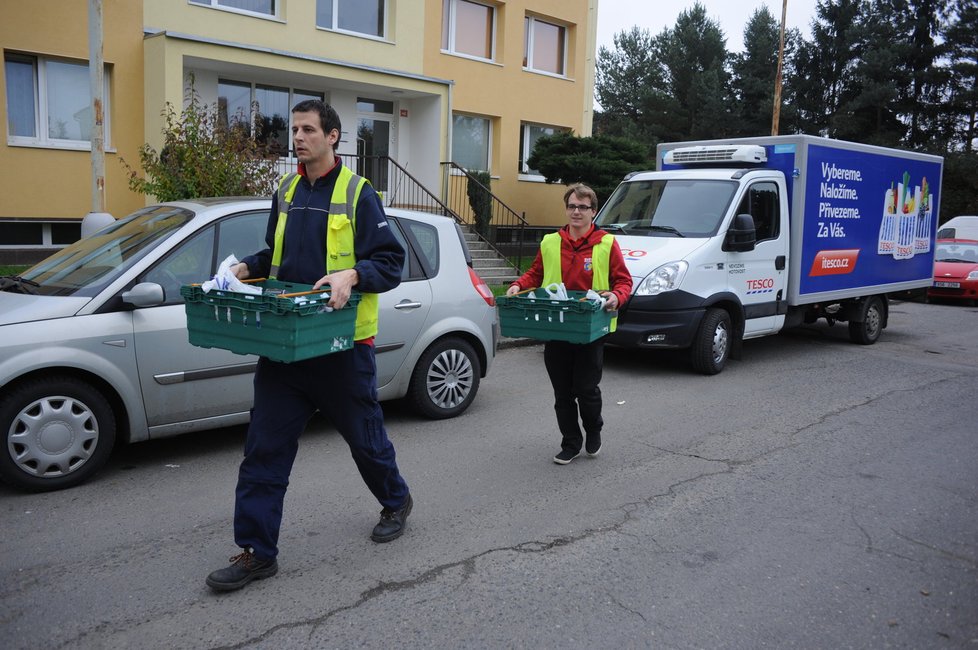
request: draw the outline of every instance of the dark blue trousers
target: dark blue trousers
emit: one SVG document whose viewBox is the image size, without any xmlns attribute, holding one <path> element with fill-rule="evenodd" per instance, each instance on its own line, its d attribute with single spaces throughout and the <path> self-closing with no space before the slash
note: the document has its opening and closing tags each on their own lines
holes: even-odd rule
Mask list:
<svg viewBox="0 0 978 650">
<path fill-rule="evenodd" d="M 561 449 L 577 454 L 584 444 L 584 436 L 581 430 L 582 426 L 586 435 L 599 441 L 603 426 L 601 393 L 599 385 L 602 376 L 604 339 L 599 339 L 586 344 L 578 344 L 561 341 L 546 341 L 544 349 L 545 365 L 553 387 L 555 399 L 554 405 L 558 427 L 562 435 Z"/>
<path fill-rule="evenodd" d="M 259 558 L 276 558 L 284 500 L 301 433 L 316 409 L 329 418 L 347 443 L 363 480 L 383 507 L 398 509 L 407 498 L 408 488 L 397 467 L 394 448 L 386 433 L 382 411 L 377 400 L 375 359 L 373 346 L 355 343 L 353 349 L 288 364 L 260 358 L 254 380 L 254 403 L 236 490 L 234 525 L 235 543 L 242 548 L 252 547 Z"/>
</svg>

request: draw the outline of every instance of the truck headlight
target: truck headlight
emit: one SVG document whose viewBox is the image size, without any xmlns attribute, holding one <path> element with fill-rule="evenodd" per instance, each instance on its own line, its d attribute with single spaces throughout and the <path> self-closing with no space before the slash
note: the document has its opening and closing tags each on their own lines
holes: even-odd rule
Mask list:
<svg viewBox="0 0 978 650">
<path fill-rule="evenodd" d="M 657 295 L 664 292 L 679 289 L 689 265 L 686 261 L 675 261 L 660 266 L 642 280 L 635 291 L 635 295 Z"/>
</svg>

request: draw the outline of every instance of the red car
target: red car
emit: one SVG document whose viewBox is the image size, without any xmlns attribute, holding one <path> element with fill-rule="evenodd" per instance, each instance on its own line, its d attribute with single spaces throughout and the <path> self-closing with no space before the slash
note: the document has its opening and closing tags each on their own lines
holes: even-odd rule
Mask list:
<svg viewBox="0 0 978 650">
<path fill-rule="evenodd" d="M 936 241 L 934 276 L 934 281 L 927 291 L 927 298 L 978 301 L 978 240 L 954 239 L 940 239 Z"/>
</svg>

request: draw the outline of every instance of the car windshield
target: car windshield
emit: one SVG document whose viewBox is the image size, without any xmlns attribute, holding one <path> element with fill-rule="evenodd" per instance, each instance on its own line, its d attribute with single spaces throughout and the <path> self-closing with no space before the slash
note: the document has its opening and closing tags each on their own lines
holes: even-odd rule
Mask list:
<svg viewBox="0 0 978 650">
<path fill-rule="evenodd" d="M 189 210 L 168 206 L 154 206 L 136 212 L 91 236 L 77 241 L 25 271 L 19 277 L 0 278 L 0 290 L 43 295 L 74 296 L 93 296 L 166 238 L 193 218 L 194 214 Z"/>
<path fill-rule="evenodd" d="M 978 243 L 966 243 L 962 242 L 948 243 L 942 243 L 938 242 L 935 252 L 935 260 L 939 262 L 955 262 L 978 263 Z"/>
<path fill-rule="evenodd" d="M 673 180 L 636 181 L 621 183 L 596 218 L 596 226 L 613 233 L 618 232 L 629 235 L 660 237 L 710 237 L 715 235 L 737 187 L 736 182 L 713 180 Z"/>
</svg>

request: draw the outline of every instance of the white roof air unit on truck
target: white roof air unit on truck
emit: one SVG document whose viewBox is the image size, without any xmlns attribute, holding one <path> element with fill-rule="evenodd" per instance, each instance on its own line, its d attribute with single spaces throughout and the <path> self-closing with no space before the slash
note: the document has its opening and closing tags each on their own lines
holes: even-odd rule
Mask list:
<svg viewBox="0 0 978 650">
<path fill-rule="evenodd" d="M 711 146 L 693 146 L 676 148 L 665 153 L 665 163 L 677 165 L 696 164 L 763 163 L 768 161 L 764 147 L 756 145 L 713 145 Z"/>
</svg>

